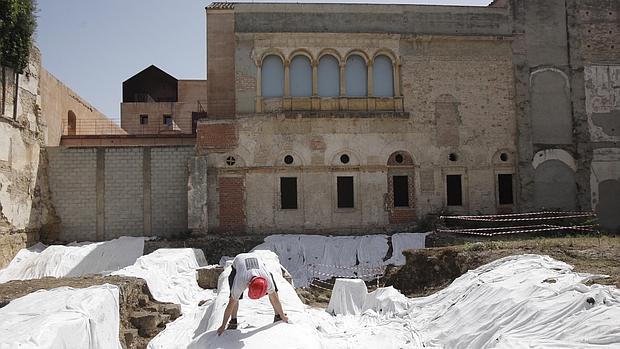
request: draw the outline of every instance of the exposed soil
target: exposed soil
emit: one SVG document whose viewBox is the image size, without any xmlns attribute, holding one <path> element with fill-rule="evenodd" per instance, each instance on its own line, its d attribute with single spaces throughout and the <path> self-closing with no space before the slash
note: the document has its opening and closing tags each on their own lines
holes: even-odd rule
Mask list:
<svg viewBox="0 0 620 349">
<path fill-rule="evenodd" d="M 64 286 L 76 288 L 83 288 L 107 283 L 117 285 L 120 290 L 120 341 L 124 348 L 131 349 L 137 349 L 146 348 L 149 341 L 165 328 L 166 324 L 173 321 L 181 315 L 180 307 L 176 304 L 159 302 L 153 299 L 145 280 L 139 278 L 115 276 L 87 276 L 78 278 L 48 278 L 20 281 L 11 281 L 0 285 L 0 308 L 5 306 L 12 300 L 42 289 L 51 289 Z"/>
</svg>

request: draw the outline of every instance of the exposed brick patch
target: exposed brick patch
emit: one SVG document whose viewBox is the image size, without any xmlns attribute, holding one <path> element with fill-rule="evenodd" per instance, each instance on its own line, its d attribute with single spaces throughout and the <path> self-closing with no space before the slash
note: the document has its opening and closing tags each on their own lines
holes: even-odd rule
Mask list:
<svg viewBox="0 0 620 349">
<path fill-rule="evenodd" d="M 389 212 L 389 224 L 400 224 L 411 223 L 416 221 L 416 214 L 415 209 L 396 209 Z"/>
<path fill-rule="evenodd" d="M 236 130 L 236 125 L 232 123 L 227 123 L 207 124 L 203 123 L 198 125 L 197 136 L 197 148 L 199 152 L 210 151 L 227 151 L 237 146 L 238 142 L 238 138 Z"/>
<path fill-rule="evenodd" d="M 220 177 L 218 181 L 219 195 L 219 226 L 218 231 L 221 233 L 244 233 L 246 224 L 245 219 L 245 199 L 244 201 L 245 188 L 244 179 L 241 177 Z"/>
</svg>

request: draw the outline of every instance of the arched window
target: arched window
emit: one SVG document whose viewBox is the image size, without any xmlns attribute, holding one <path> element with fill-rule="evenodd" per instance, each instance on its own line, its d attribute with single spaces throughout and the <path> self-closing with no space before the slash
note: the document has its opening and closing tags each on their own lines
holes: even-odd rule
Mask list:
<svg viewBox="0 0 620 349">
<path fill-rule="evenodd" d="M 334 57 L 330 55 L 325 55 L 319 60 L 318 71 L 318 95 L 321 97 L 335 97 L 339 96 L 340 84 L 340 70 L 338 60 Z"/>
<path fill-rule="evenodd" d="M 346 90 L 346 95 L 350 97 L 362 97 L 367 96 L 367 67 L 364 59 L 358 55 L 352 55 L 347 59 L 345 68 Z"/>
<path fill-rule="evenodd" d="M 284 69 L 282 60 L 277 55 L 268 55 L 263 61 L 261 75 L 261 89 L 263 97 L 282 97 L 284 94 Z"/>
<path fill-rule="evenodd" d="M 309 59 L 303 55 L 297 55 L 292 60 L 290 64 L 290 93 L 292 97 L 310 97 L 312 94 L 312 68 Z"/>
<path fill-rule="evenodd" d="M 70 135 L 76 135 L 77 131 L 77 118 L 75 113 L 71 110 L 69 110 L 68 113 L 68 130 L 67 134 Z"/>
<path fill-rule="evenodd" d="M 375 58 L 373 68 L 373 76 L 374 96 L 381 97 L 394 97 L 394 82 L 393 67 L 392 62 L 390 58 L 384 55 L 380 55 Z"/>
</svg>

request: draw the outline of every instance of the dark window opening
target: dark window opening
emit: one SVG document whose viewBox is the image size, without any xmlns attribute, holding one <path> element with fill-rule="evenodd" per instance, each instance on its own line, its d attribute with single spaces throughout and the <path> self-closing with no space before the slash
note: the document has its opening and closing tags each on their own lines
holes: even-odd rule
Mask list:
<svg viewBox="0 0 620 349">
<path fill-rule="evenodd" d="M 337 201 L 338 199 L 337 206 L 339 208 L 354 208 L 354 186 L 353 177 L 337 177 Z"/>
<path fill-rule="evenodd" d="M 395 159 L 396 163 L 402 164 L 404 160 L 404 159 L 403 155 L 399 154 L 397 154 L 396 156 L 395 154 Z"/>
<path fill-rule="evenodd" d="M 163 124 L 167 126 L 171 126 L 173 122 L 173 120 L 172 115 L 164 115 L 163 118 Z"/>
<path fill-rule="evenodd" d="M 514 203 L 513 192 L 513 178 L 512 174 L 499 174 L 498 177 L 499 205 L 511 205 Z"/>
<path fill-rule="evenodd" d="M 461 175 L 447 175 L 446 179 L 447 185 L 447 206 L 462 206 L 462 190 Z"/>
<path fill-rule="evenodd" d="M 141 125 L 145 125 L 148 124 L 148 115 L 144 114 L 142 115 L 140 115 L 140 123 Z"/>
<path fill-rule="evenodd" d="M 228 158 L 227 156 L 226 163 L 228 166 L 232 166 L 236 164 L 236 160 L 233 156 L 229 156 Z"/>
<path fill-rule="evenodd" d="M 458 160 L 458 158 L 457 154 L 453 153 L 450 153 L 448 157 L 450 161 L 454 162 Z"/>
<path fill-rule="evenodd" d="M 508 161 L 508 154 L 506 153 L 502 153 L 500 156 L 500 160 L 504 162 Z"/>
<path fill-rule="evenodd" d="M 350 158 L 347 154 L 343 154 L 342 156 L 341 154 L 340 161 L 344 164 L 345 164 L 349 163 L 350 159 Z"/>
<path fill-rule="evenodd" d="M 284 160 L 285 164 L 289 165 L 293 163 L 294 161 L 294 160 L 293 156 L 289 155 L 286 155 L 284 158 Z"/>
<path fill-rule="evenodd" d="M 281 209 L 298 209 L 297 202 L 297 177 L 280 177 L 281 202 Z"/>
<path fill-rule="evenodd" d="M 408 176 L 393 176 L 393 185 L 394 207 L 409 207 L 409 193 Z"/>
</svg>

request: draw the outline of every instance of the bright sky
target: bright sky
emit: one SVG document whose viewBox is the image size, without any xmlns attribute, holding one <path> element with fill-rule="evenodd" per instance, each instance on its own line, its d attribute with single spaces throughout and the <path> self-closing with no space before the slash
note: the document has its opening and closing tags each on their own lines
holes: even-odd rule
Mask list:
<svg viewBox="0 0 620 349">
<path fill-rule="evenodd" d="M 205 7 L 212 1 L 194 0 L 38 0 L 39 10 L 38 17 L 37 43 L 42 52 L 44 67 L 103 113 L 114 119 L 120 119 L 120 104 L 122 97 L 122 82 L 149 65 L 154 64 L 179 79 L 204 79 L 206 75 L 206 60 Z M 345 0 L 335 2 L 400 3 L 455 5 L 472 5 L 487 6 L 492 0 L 469 0 L 349 1 Z M 304 1 L 298 0 L 294 2 L 331 2 L 327 1 Z M 267 2 L 293 2 L 271 0 Z"/>
</svg>

